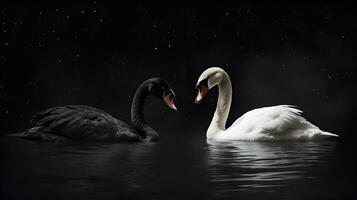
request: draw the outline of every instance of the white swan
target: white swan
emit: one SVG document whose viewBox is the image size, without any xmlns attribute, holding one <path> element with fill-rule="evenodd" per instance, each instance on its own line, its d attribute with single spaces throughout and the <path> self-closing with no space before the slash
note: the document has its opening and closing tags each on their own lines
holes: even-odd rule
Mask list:
<svg viewBox="0 0 357 200">
<path fill-rule="evenodd" d="M 196 87 L 199 91 L 195 102 L 199 104 L 210 88 L 211 89 L 218 84 L 219 92 L 218 101 L 214 115 L 206 134 L 208 139 L 231 140 L 262 141 L 289 140 L 313 140 L 322 139 L 330 137 L 338 137 L 338 135 L 323 131 L 316 126 L 312 124 L 300 115 L 302 111 L 297 109 L 293 106 L 287 105 L 283 105 L 259 108 L 249 111 L 235 121 L 232 126 L 226 129 L 226 123 L 230 110 L 232 95 L 232 88 L 230 79 L 228 75 L 223 69 L 216 67 L 212 67 L 204 71 L 199 78 Z"/>
</svg>

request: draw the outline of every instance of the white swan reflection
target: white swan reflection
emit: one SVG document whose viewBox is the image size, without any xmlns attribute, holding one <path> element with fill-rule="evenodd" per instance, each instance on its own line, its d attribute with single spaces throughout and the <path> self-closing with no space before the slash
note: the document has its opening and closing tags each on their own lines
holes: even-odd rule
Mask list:
<svg viewBox="0 0 357 200">
<path fill-rule="evenodd" d="M 312 167 L 317 163 L 320 165 L 324 162 L 333 150 L 335 143 L 327 142 L 322 143 L 308 142 L 290 142 L 280 143 L 258 142 L 232 141 L 221 141 L 207 140 L 208 146 L 208 160 L 210 181 L 214 184 L 219 191 L 231 191 L 252 190 L 262 188 L 275 190 L 274 188 L 286 186 L 292 182 L 305 181 L 315 178 L 307 173 L 308 169 Z"/>
</svg>

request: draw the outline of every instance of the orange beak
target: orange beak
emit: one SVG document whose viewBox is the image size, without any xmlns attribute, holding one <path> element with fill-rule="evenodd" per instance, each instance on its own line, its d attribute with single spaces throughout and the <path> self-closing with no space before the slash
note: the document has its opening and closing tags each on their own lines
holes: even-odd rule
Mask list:
<svg viewBox="0 0 357 200">
<path fill-rule="evenodd" d="M 195 103 L 198 104 L 199 104 L 207 93 L 208 89 L 206 86 L 202 86 L 200 90 L 199 89 L 198 94 L 195 100 Z"/>
<path fill-rule="evenodd" d="M 168 107 L 174 110 L 178 110 L 177 109 L 175 105 L 174 102 L 170 97 L 170 95 L 166 95 L 168 96 L 163 96 L 163 98 Z"/>
</svg>

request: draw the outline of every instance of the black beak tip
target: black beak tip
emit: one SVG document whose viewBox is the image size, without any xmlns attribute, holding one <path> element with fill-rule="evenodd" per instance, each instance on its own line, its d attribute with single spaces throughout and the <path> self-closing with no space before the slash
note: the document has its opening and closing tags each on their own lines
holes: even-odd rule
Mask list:
<svg viewBox="0 0 357 200">
<path fill-rule="evenodd" d="M 200 104 L 201 102 L 201 100 L 199 100 L 199 101 L 195 99 L 195 104 Z"/>
</svg>

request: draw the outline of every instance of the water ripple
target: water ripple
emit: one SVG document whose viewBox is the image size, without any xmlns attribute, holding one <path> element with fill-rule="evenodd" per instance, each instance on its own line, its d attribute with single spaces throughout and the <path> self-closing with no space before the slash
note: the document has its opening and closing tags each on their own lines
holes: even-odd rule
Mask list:
<svg viewBox="0 0 357 200">
<path fill-rule="evenodd" d="M 276 188 L 280 188 L 288 186 L 292 182 L 302 182 L 316 178 L 309 176 L 307 170 L 316 165 L 322 165 L 328 159 L 329 153 L 333 152 L 334 143 L 295 142 L 273 143 L 236 141 L 232 142 L 212 141 L 208 140 L 208 157 L 209 179 L 216 189 L 216 192 L 228 192 L 257 189 L 261 188 L 270 189 L 265 191 L 272 191 Z"/>
</svg>

